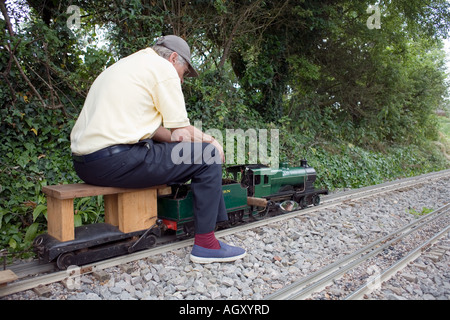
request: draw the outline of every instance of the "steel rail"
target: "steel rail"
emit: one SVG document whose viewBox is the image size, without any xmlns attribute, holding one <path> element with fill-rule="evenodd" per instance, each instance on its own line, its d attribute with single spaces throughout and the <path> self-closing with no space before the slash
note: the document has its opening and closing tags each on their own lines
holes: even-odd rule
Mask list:
<svg viewBox="0 0 450 320">
<path fill-rule="evenodd" d="M 265 300 L 285 300 L 304 299 L 308 297 L 313 293 L 322 290 L 334 280 L 340 277 L 350 270 L 366 261 L 371 257 L 393 244 L 399 241 L 411 233 L 428 224 L 446 214 L 450 211 L 450 203 L 432 212 L 377 240 L 349 255 L 305 277 L 266 297 Z"/>
<path fill-rule="evenodd" d="M 387 281 L 394 275 L 399 271 L 403 269 L 411 262 L 415 260 L 420 256 L 427 246 L 431 245 L 436 242 L 447 233 L 450 229 L 450 225 L 447 225 L 447 227 L 436 234 L 431 238 L 424 242 L 413 250 L 407 255 L 401 259 L 382 273 L 375 277 L 369 282 L 362 286 L 351 294 L 347 296 L 344 300 L 359 300 L 363 299 L 366 294 L 369 294 L 373 291 L 377 289 L 377 285 L 373 284 L 381 284 Z"/>
</svg>

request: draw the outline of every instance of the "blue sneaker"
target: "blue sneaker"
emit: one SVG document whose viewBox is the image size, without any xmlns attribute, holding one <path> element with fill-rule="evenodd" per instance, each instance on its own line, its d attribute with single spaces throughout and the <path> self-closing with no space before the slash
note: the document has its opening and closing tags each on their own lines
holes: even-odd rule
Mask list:
<svg viewBox="0 0 450 320">
<path fill-rule="evenodd" d="M 219 249 L 208 249 L 201 247 L 197 245 L 194 245 L 190 256 L 190 260 L 195 263 L 199 263 L 204 264 L 218 262 L 231 262 L 237 260 L 246 256 L 246 251 L 242 248 L 231 246 L 223 242 L 219 241 L 221 248 Z"/>
</svg>

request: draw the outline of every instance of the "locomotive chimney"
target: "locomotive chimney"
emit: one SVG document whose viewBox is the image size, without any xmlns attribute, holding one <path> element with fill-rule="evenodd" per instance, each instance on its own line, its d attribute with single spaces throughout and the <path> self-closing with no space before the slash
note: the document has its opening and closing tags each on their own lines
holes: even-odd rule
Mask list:
<svg viewBox="0 0 450 320">
<path fill-rule="evenodd" d="M 306 159 L 302 159 L 301 162 L 301 167 L 307 168 L 308 167 L 307 160 Z"/>
</svg>

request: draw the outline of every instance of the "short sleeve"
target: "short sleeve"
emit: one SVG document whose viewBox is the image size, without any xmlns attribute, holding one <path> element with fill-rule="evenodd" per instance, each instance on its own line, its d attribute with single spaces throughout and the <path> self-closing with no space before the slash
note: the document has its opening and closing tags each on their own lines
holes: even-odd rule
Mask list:
<svg viewBox="0 0 450 320">
<path fill-rule="evenodd" d="M 153 93 L 154 100 L 156 109 L 160 112 L 163 120 L 163 126 L 166 128 L 176 128 L 189 126 L 190 122 L 187 113 L 183 94 L 182 92 L 180 80 L 177 78 L 173 78 L 157 83 L 154 88 Z"/>
</svg>

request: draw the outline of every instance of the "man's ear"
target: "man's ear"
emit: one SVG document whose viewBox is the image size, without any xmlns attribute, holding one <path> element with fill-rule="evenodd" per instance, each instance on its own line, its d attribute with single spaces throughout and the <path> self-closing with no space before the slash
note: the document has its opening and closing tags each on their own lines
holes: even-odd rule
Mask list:
<svg viewBox="0 0 450 320">
<path fill-rule="evenodd" d="M 177 52 L 173 52 L 169 57 L 168 61 L 169 59 L 169 63 L 170 61 L 173 65 L 174 64 L 176 63 L 178 58 L 178 54 Z"/>
</svg>

